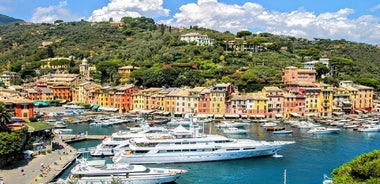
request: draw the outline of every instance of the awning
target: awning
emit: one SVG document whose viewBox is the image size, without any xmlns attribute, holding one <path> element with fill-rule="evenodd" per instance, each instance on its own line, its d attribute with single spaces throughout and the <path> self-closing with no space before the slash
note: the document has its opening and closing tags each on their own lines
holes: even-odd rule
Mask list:
<svg viewBox="0 0 380 184">
<path fill-rule="evenodd" d="M 225 114 L 224 117 L 229 118 L 239 118 L 239 115 L 237 114 Z"/>
<path fill-rule="evenodd" d="M 98 110 L 100 106 L 98 105 L 93 105 L 92 108 L 92 110 Z"/>
<path fill-rule="evenodd" d="M 336 116 L 340 116 L 344 114 L 344 112 L 333 112 L 332 114 Z"/>
<path fill-rule="evenodd" d="M 289 113 L 291 116 L 296 117 L 302 117 L 297 113 Z"/>
<path fill-rule="evenodd" d="M 213 116 L 216 118 L 223 118 L 225 116 L 222 114 L 217 114 Z"/>
<path fill-rule="evenodd" d="M 199 118 L 208 118 L 208 115 L 206 114 L 198 114 L 194 117 Z"/>
<path fill-rule="evenodd" d="M 246 114 L 242 114 L 241 117 L 243 118 L 247 118 L 249 116 Z"/>
<path fill-rule="evenodd" d="M 207 118 L 211 118 L 215 116 L 212 114 L 197 114 L 197 118 L 198 117 L 204 118 L 202 117 Z"/>
<path fill-rule="evenodd" d="M 312 117 L 313 116 L 317 116 L 317 114 L 315 113 L 309 113 L 305 114 L 305 116 Z"/>
<path fill-rule="evenodd" d="M 282 118 L 284 116 L 281 114 L 275 114 L 275 117 L 278 118 Z"/>
<path fill-rule="evenodd" d="M 107 111 L 114 112 L 120 110 L 118 108 L 106 107 L 99 107 L 98 110 Z"/>
<path fill-rule="evenodd" d="M 265 118 L 265 115 L 259 114 L 255 116 L 258 118 Z"/>
</svg>

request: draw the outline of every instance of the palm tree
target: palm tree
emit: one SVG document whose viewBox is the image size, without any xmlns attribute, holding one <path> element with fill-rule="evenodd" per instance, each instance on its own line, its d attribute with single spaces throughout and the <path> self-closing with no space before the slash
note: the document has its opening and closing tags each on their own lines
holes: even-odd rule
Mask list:
<svg viewBox="0 0 380 184">
<path fill-rule="evenodd" d="M 7 112 L 7 108 L 6 108 L 4 103 L 0 103 L 0 131 L 5 131 L 9 130 L 8 126 L 6 125 L 9 124 L 11 121 L 11 115 Z"/>
</svg>

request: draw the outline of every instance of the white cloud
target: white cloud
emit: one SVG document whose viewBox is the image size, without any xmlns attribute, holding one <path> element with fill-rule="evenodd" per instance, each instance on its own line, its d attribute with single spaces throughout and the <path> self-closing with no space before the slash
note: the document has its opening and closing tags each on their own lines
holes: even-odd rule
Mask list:
<svg viewBox="0 0 380 184">
<path fill-rule="evenodd" d="M 259 30 L 263 32 L 309 38 L 309 39 L 316 38 L 344 39 L 361 42 L 372 43 L 380 43 L 380 18 L 370 15 L 364 15 L 350 20 L 349 16 L 355 13 L 353 9 L 345 8 L 339 10 L 335 12 L 327 12 L 319 14 L 302 9 L 295 10 L 290 12 L 285 12 L 269 11 L 264 8 L 260 4 L 248 2 L 242 5 L 221 3 L 216 0 L 198 0 L 198 3 L 192 3 L 181 6 L 178 13 L 176 13 L 172 19 L 161 21 L 179 26 L 192 26 L 196 25 L 202 27 L 209 28 L 221 31 L 226 31 L 237 32 L 244 29 L 253 30 Z"/>
<path fill-rule="evenodd" d="M 374 12 L 380 10 L 380 4 L 377 5 L 370 9 L 370 11 Z"/>
<path fill-rule="evenodd" d="M 94 10 L 91 16 L 87 19 L 90 21 L 107 21 L 111 18 L 116 21 L 120 20 L 121 18 L 126 16 L 135 17 L 143 16 L 153 18 L 161 16 L 166 16 L 169 14 L 169 10 L 163 8 L 163 0 L 111 0 L 108 4 L 100 9 Z"/>
<path fill-rule="evenodd" d="M 56 5 L 45 7 L 39 7 L 35 9 L 31 19 L 32 22 L 41 23 L 51 23 L 56 20 L 73 21 L 81 19 L 72 14 L 69 10 L 64 7 L 68 6 L 66 1 L 62 1 L 57 5 Z"/>
</svg>

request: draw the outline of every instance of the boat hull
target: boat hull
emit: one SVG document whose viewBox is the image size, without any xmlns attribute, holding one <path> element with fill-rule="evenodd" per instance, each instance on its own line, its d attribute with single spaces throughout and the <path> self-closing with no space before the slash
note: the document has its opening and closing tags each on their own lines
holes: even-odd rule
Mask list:
<svg viewBox="0 0 380 184">
<path fill-rule="evenodd" d="M 198 152 L 189 152 L 175 153 L 143 154 L 137 154 L 131 155 L 123 154 L 119 154 L 113 158 L 113 162 L 118 163 L 144 164 L 153 163 L 157 164 L 162 163 L 180 163 L 201 162 L 218 161 L 238 159 L 257 157 L 264 156 L 274 155 L 283 145 L 278 145 L 274 146 L 268 146 L 264 148 L 256 147 L 258 148 L 252 148 L 245 150 L 240 150 L 235 147 L 236 151 L 220 151 Z M 229 148 L 229 150 L 233 150 L 235 148 Z"/>
<path fill-rule="evenodd" d="M 181 175 L 167 175 L 165 176 L 144 177 L 140 176 L 131 176 L 127 178 L 126 176 L 117 176 L 97 177 L 83 177 L 79 179 L 73 180 L 78 184 L 109 184 L 117 182 L 123 184 L 152 184 L 167 183 L 171 183 L 177 180 L 180 176 Z"/>
</svg>

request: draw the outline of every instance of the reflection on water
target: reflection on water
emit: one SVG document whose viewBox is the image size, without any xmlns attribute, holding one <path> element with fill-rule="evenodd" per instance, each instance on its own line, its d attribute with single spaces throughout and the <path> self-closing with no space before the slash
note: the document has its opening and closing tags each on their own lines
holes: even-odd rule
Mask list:
<svg viewBox="0 0 380 184">
<path fill-rule="evenodd" d="M 287 130 L 293 130 L 293 134 L 287 135 L 278 135 L 268 132 L 257 123 L 243 127 L 248 130 L 248 134 L 227 135 L 232 138 L 248 138 L 258 140 L 293 140 L 297 143 L 284 148 L 278 153 L 284 156 L 283 158 L 264 157 L 248 159 L 215 162 L 197 163 L 173 164 L 166 164 L 152 165 L 156 167 L 177 168 L 188 169 L 189 171 L 176 182 L 180 184 L 193 183 L 208 183 L 212 184 L 229 183 L 257 183 L 274 184 L 283 183 L 283 170 L 287 170 L 287 178 L 288 183 L 297 184 L 318 184 L 322 183 L 324 173 L 328 174 L 335 168 L 351 160 L 359 155 L 379 148 L 379 144 L 380 132 L 360 132 L 349 130 L 342 130 L 338 134 L 324 135 L 316 135 L 307 133 L 307 131 L 284 125 Z M 71 124 L 67 127 L 71 129 L 76 133 L 87 132 L 90 134 L 103 135 L 110 135 L 114 132 L 128 129 L 127 124 L 116 125 L 107 127 L 91 127 L 84 123 Z M 223 134 L 222 130 L 215 127 L 215 123 L 204 123 L 204 130 L 206 133 Z M 96 146 L 101 141 L 85 141 L 71 144 L 75 148 L 84 148 Z M 111 158 L 107 157 L 107 161 L 111 163 Z M 67 176 L 69 169 L 63 174 Z"/>
</svg>

